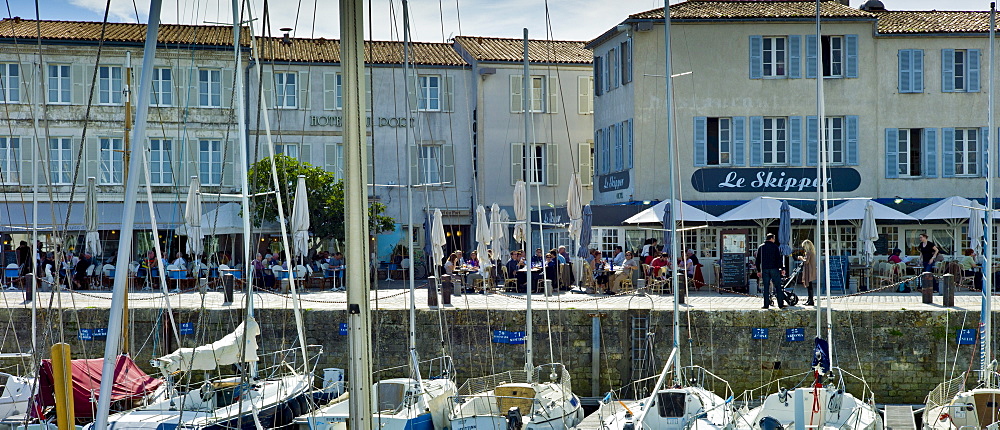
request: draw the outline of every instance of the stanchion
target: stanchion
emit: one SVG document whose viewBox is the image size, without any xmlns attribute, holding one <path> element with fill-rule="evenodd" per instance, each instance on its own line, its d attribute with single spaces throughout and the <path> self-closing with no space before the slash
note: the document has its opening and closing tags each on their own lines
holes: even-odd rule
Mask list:
<svg viewBox="0 0 1000 430">
<path fill-rule="evenodd" d="M 678 303 L 681 304 L 686 304 L 687 289 L 686 285 L 681 284 L 683 285 L 680 285 L 675 288 L 675 292 L 678 296 Z"/>
<path fill-rule="evenodd" d="M 441 278 L 442 281 L 441 286 L 442 305 L 451 305 L 451 298 L 454 291 L 454 285 L 451 280 L 451 276 L 447 275 L 442 275 Z"/>
<path fill-rule="evenodd" d="M 636 296 L 645 297 L 647 293 L 646 278 L 639 278 L 636 283 Z"/>
<path fill-rule="evenodd" d="M 933 288 L 934 278 L 933 273 L 929 272 L 923 272 L 921 275 L 921 290 L 924 304 L 933 304 Z"/>
<path fill-rule="evenodd" d="M 943 306 L 948 307 L 954 307 L 955 281 L 954 275 L 950 274 L 943 275 Z"/>
<path fill-rule="evenodd" d="M 428 283 L 427 288 L 427 303 L 429 307 L 438 307 L 438 300 L 437 295 L 438 293 L 436 285 L 437 281 L 436 277 L 431 276 L 427 278 Z"/>
</svg>

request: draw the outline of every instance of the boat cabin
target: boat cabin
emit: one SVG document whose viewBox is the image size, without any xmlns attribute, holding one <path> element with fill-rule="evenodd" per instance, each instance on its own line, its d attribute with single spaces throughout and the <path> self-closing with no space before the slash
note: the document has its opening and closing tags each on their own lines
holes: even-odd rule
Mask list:
<svg viewBox="0 0 1000 430">
<path fill-rule="evenodd" d="M 533 411 L 533 406 L 535 402 L 536 392 L 532 384 L 524 383 L 508 383 L 495 387 L 494 392 L 500 413 L 505 414 L 513 407 L 518 407 L 522 416 L 530 416 Z"/>
</svg>

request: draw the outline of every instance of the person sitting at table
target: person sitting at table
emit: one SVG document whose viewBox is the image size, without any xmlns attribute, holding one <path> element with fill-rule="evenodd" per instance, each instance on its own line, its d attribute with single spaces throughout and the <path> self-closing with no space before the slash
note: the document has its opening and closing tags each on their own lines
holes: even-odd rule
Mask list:
<svg viewBox="0 0 1000 430">
<path fill-rule="evenodd" d="M 973 277 L 973 281 L 974 287 L 978 290 L 982 290 L 983 276 L 981 270 L 977 270 L 980 266 L 980 265 L 976 258 L 976 251 L 970 248 L 964 249 L 964 256 L 959 261 L 963 276 L 968 277 Z"/>
<path fill-rule="evenodd" d="M 333 271 L 333 276 L 335 277 L 335 281 L 341 281 L 340 284 L 343 285 L 342 281 L 344 277 L 345 269 L 345 264 L 343 254 L 340 252 L 335 252 L 329 259 L 328 266 L 328 270 Z"/>
<path fill-rule="evenodd" d="M 615 246 L 614 256 L 611 264 L 615 267 L 620 267 L 624 262 L 626 258 L 622 246 Z"/>
<path fill-rule="evenodd" d="M 661 253 L 657 251 L 656 256 L 650 263 L 652 276 L 662 278 L 666 278 L 667 271 L 672 270 L 672 264 L 666 253 Z"/>
<path fill-rule="evenodd" d="M 465 260 L 463 257 L 463 252 L 460 250 L 456 250 L 452 253 L 457 256 L 457 261 L 455 262 L 456 266 L 461 266 L 465 264 Z"/>
<path fill-rule="evenodd" d="M 643 264 L 650 265 L 652 265 L 652 262 L 660 255 L 660 251 L 653 247 L 649 252 L 649 254 L 643 257 Z"/>
<path fill-rule="evenodd" d="M 470 267 L 478 269 L 479 268 L 481 263 L 480 262 L 477 250 L 473 250 L 470 254 L 470 258 L 466 261 L 466 264 Z"/>
<path fill-rule="evenodd" d="M 557 252 L 550 252 L 545 255 L 545 262 L 544 271 L 545 279 L 551 281 L 554 290 L 558 290 L 560 286 L 558 274 L 558 268 L 559 266 Z"/>
<path fill-rule="evenodd" d="M 608 288 L 609 274 L 607 264 L 596 250 L 594 250 L 594 258 L 592 262 L 593 275 L 597 292 L 598 290 L 606 294 L 611 294 L 611 292 Z"/>
<path fill-rule="evenodd" d="M 906 274 L 907 267 L 906 262 L 901 256 L 901 249 L 895 248 L 892 253 L 888 258 L 889 263 L 894 266 L 895 275 L 902 276 Z"/>
<path fill-rule="evenodd" d="M 522 250 L 518 250 L 511 252 L 511 259 L 506 264 L 508 272 L 508 276 L 513 276 L 517 281 L 517 292 L 525 292 L 527 283 L 527 271 L 520 270 L 525 267 L 524 257 L 524 253 Z"/>
<path fill-rule="evenodd" d="M 187 263 L 182 252 L 178 251 L 175 255 L 175 260 L 171 264 L 175 266 L 179 269 L 186 270 L 187 268 Z"/>
<path fill-rule="evenodd" d="M 613 294 L 617 294 L 620 289 L 621 282 L 627 279 L 631 279 L 635 270 L 638 270 L 640 266 L 638 260 L 631 251 L 625 251 L 622 264 L 615 269 L 609 280 L 610 289 Z"/>
<path fill-rule="evenodd" d="M 532 256 L 531 261 L 532 266 L 537 266 L 542 265 L 543 261 L 544 261 L 543 252 L 541 248 L 536 248 L 535 251 L 534 255 Z"/>
<path fill-rule="evenodd" d="M 457 252 L 452 252 L 447 258 L 443 266 L 446 275 L 450 275 L 454 281 L 454 275 L 455 269 L 457 268 L 459 259 Z"/>
</svg>

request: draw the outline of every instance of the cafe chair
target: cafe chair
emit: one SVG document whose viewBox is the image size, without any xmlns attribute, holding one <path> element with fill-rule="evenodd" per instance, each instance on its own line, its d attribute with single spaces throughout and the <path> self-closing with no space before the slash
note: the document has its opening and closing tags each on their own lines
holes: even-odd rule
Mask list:
<svg viewBox="0 0 1000 430">
<path fill-rule="evenodd" d="M 502 266 L 503 279 L 503 290 L 509 292 L 516 292 L 518 283 L 516 277 L 511 277 L 508 269 L 506 266 Z"/>
</svg>

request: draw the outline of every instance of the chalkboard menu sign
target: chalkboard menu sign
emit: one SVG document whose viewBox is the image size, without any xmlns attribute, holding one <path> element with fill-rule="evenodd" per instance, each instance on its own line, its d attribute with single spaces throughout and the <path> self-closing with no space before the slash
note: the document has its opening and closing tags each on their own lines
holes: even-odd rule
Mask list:
<svg viewBox="0 0 1000 430">
<path fill-rule="evenodd" d="M 888 255 L 892 252 L 889 248 L 889 239 L 887 234 L 879 234 L 879 238 L 874 242 L 876 251 L 874 252 L 879 255 Z"/>
<path fill-rule="evenodd" d="M 748 230 L 725 230 L 720 233 L 720 266 L 721 278 L 719 281 L 722 288 L 730 289 L 740 292 L 748 292 L 746 260 Z"/>
</svg>

